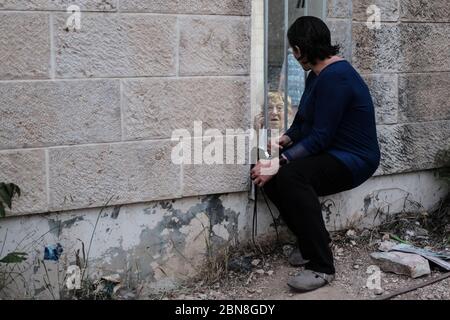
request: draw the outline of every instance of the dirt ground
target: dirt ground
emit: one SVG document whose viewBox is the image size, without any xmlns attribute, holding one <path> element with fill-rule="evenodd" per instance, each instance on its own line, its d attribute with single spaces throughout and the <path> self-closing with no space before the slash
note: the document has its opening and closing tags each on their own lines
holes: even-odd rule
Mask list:
<svg viewBox="0 0 450 320">
<path fill-rule="evenodd" d="M 381 272 L 380 289 L 371 289 L 371 282 L 367 280 L 372 276 L 374 263 L 369 254 L 378 251 L 380 242 L 386 241 L 401 242 L 434 251 L 450 252 L 450 198 L 445 201 L 433 212 L 424 211 L 416 213 L 405 212 L 392 216 L 387 216 L 383 222 L 372 229 L 358 230 L 348 230 L 331 233 L 336 272 L 336 279 L 329 285 L 314 291 L 300 294 L 292 291 L 287 285 L 288 279 L 297 274 L 300 269 L 289 265 L 287 258 L 293 246 L 281 243 L 275 250 L 271 249 L 271 254 L 258 254 L 250 247 L 230 255 L 225 268 L 214 277 L 208 277 L 208 268 L 203 273 L 203 277 L 180 288 L 174 292 L 163 294 L 159 299 L 241 300 L 262 300 L 266 299 L 281 300 L 362 300 L 383 299 L 386 295 L 430 281 L 442 275 L 446 272 L 430 263 L 431 274 L 414 279 L 408 276 L 385 272 Z M 446 279 L 392 298 L 394 300 L 450 300 L 450 277 Z"/>
<path fill-rule="evenodd" d="M 203 281 L 192 283 L 181 288 L 175 292 L 166 294 L 159 298 L 166 299 L 189 300 L 193 299 L 206 300 L 214 299 L 239 300 L 243 299 L 254 300 L 272 299 L 277 300 L 344 300 L 377 299 L 389 293 L 424 282 L 441 275 L 444 273 L 432 268 L 432 274 L 415 279 L 406 276 L 381 272 L 381 291 L 367 288 L 366 283 L 370 275 L 367 271 L 368 267 L 375 264 L 368 255 L 372 252 L 378 251 L 376 241 L 371 242 L 366 239 L 345 239 L 341 238 L 333 243 L 333 249 L 337 273 L 335 281 L 329 285 L 312 292 L 299 294 L 290 290 L 286 283 L 289 278 L 297 273 L 301 269 L 290 266 L 287 261 L 287 255 L 281 247 L 273 253 L 267 256 L 257 255 L 249 257 L 253 263 L 251 272 L 237 272 L 229 271 L 222 280 L 207 286 Z M 450 277 L 439 282 L 393 298 L 393 300 L 450 300 Z M 450 250 L 447 246 L 443 250 Z"/>
</svg>

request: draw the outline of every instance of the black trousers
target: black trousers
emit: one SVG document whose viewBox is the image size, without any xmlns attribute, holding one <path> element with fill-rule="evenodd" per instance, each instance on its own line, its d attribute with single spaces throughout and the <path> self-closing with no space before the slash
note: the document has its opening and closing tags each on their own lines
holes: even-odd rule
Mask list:
<svg viewBox="0 0 450 320">
<path fill-rule="evenodd" d="M 270 199 L 276 206 L 288 227 L 298 239 L 300 250 L 304 258 L 311 261 L 304 267 L 314 271 L 330 274 L 335 274 L 332 251 L 329 245 L 331 240 L 323 219 L 321 205 L 318 196 L 324 196 L 341 192 L 352 188 L 352 175 L 350 170 L 338 159 L 327 153 L 317 155 L 295 160 L 281 167 L 278 172 L 263 188 Z"/>
</svg>

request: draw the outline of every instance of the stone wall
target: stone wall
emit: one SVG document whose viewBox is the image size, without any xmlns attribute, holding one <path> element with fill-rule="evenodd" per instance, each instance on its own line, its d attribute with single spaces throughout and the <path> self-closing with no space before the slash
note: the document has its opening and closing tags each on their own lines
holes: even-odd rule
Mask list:
<svg viewBox="0 0 450 320">
<path fill-rule="evenodd" d="M 248 178 L 249 165 L 182 165 L 171 163 L 171 152 L 176 142 L 171 141 L 172 131 L 178 129 L 193 131 L 194 121 L 203 121 L 203 130 L 248 129 L 250 125 L 251 0 L 186 0 L 180 1 L 128 0 L 60 0 L 56 1 L 0 0 L 0 181 L 16 183 L 23 192 L 0 224 L 1 257 L 16 249 L 29 253 L 27 261 L 20 265 L 23 277 L 5 289 L 0 285 L 1 296 L 46 298 L 59 297 L 67 267 L 76 261 L 76 251 L 92 242 L 88 275 L 93 278 L 116 272 L 129 285 L 141 278 L 151 294 L 150 284 L 165 287 L 198 271 L 208 247 L 213 250 L 238 242 L 237 225 L 246 225 Z M 45 246 L 60 243 L 64 251 L 58 262 L 46 261 L 46 268 L 42 263 Z M 71 14 L 65 11 L 73 3 L 81 8 L 80 30 L 67 29 L 66 22 Z M 0 273 L 8 272 L 8 266 L 1 265 Z"/>
<path fill-rule="evenodd" d="M 447 1 L 393 0 L 385 1 L 363 0 L 328 0 L 328 21 L 336 42 L 343 44 L 343 53 L 363 75 L 369 86 L 374 100 L 380 141 L 382 149 L 382 163 L 377 174 L 382 175 L 437 168 L 443 165 L 446 160 L 440 155 L 450 148 L 450 101 L 449 96 L 450 80 L 450 8 Z M 373 4 L 378 6 L 381 11 L 381 29 L 371 29 L 367 27 L 368 14 L 366 9 Z"/>
<path fill-rule="evenodd" d="M 100 0 L 78 1 L 65 0 L 51 1 L 0 0 L 0 7 L 0 148 L 0 180 L 18 184 L 24 193 L 7 216 L 78 209 L 103 206 L 111 196 L 110 205 L 176 198 L 208 193 L 203 184 L 225 179 L 213 192 L 218 193 L 246 190 L 248 185 L 227 177 L 228 167 L 208 172 L 208 180 L 201 171 L 171 164 L 170 157 L 173 144 L 170 140 L 173 130 L 184 128 L 192 131 L 194 121 L 203 121 L 205 129 L 246 129 L 250 127 L 250 0 L 202 1 L 106 1 Z M 66 21 L 70 15 L 64 11 L 72 4 L 80 5 L 81 12 L 81 30 L 66 29 Z"/>
<path fill-rule="evenodd" d="M 376 103 L 383 162 L 377 174 L 387 174 L 436 168 L 441 167 L 446 159 L 440 155 L 450 148 L 450 101 L 449 97 L 450 71 L 450 9 L 448 1 L 393 0 L 385 1 L 362 1 L 353 0 L 352 38 L 353 62 L 369 81 Z M 370 30 L 365 25 L 367 18 L 366 7 L 374 2 L 381 8 L 381 28 Z"/>
</svg>

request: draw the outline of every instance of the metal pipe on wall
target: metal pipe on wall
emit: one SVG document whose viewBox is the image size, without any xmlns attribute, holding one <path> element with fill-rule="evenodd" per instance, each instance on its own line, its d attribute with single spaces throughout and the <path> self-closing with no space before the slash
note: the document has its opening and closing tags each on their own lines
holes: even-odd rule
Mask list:
<svg viewBox="0 0 450 320">
<path fill-rule="evenodd" d="M 264 0 L 264 129 L 268 129 L 269 120 L 268 117 L 269 113 L 268 112 L 268 83 L 269 61 L 268 57 L 269 45 L 269 0 Z"/>
<path fill-rule="evenodd" d="M 322 0 L 322 20 L 325 21 L 327 16 L 327 0 Z"/>
<path fill-rule="evenodd" d="M 288 130 L 288 76 L 289 67 L 288 44 L 287 33 L 289 26 L 289 0 L 284 0 L 284 62 L 284 100 L 284 130 Z"/>
<path fill-rule="evenodd" d="M 305 0 L 304 15 L 304 16 L 308 16 L 309 12 L 309 0 Z M 304 71 L 305 86 L 306 88 L 306 80 L 308 77 L 308 72 L 306 71 Z"/>
</svg>

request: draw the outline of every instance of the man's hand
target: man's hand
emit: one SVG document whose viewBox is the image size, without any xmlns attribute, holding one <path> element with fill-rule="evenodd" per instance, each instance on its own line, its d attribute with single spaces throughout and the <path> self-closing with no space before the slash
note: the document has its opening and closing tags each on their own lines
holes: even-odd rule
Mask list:
<svg viewBox="0 0 450 320">
<path fill-rule="evenodd" d="M 262 187 L 270 180 L 276 175 L 279 169 L 279 158 L 275 158 L 270 160 L 260 160 L 251 171 L 251 177 L 255 185 Z"/>
<path fill-rule="evenodd" d="M 282 135 L 281 137 L 273 139 L 269 142 L 267 148 L 269 153 L 272 154 L 272 152 L 276 151 L 277 150 L 282 150 L 287 147 L 291 145 L 292 143 L 291 139 L 286 135 Z"/>
</svg>

